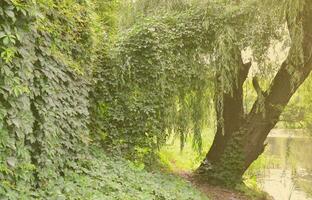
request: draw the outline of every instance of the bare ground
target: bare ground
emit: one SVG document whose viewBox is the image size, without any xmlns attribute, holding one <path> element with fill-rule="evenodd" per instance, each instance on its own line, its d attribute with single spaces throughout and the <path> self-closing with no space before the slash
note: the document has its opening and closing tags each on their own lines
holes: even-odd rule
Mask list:
<svg viewBox="0 0 312 200">
<path fill-rule="evenodd" d="M 203 193 L 207 195 L 209 199 L 214 200 L 252 200 L 251 198 L 237 191 L 220 187 L 218 186 L 214 186 L 207 183 L 198 182 L 195 178 L 193 178 L 192 174 L 188 172 L 179 172 L 178 175 L 190 182 L 196 187 Z M 268 200 L 271 198 L 267 197 L 263 197 L 265 198 L 259 198 L 256 200 Z"/>
</svg>

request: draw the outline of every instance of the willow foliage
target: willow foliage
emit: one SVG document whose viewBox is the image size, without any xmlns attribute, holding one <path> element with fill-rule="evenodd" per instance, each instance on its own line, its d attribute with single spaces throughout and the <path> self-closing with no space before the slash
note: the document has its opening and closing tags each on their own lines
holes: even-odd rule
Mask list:
<svg viewBox="0 0 312 200">
<path fill-rule="evenodd" d="M 137 16 L 144 16 L 120 33 L 107 62 L 103 63 L 103 67 L 98 74 L 98 83 L 95 91 L 99 107 L 97 111 L 100 119 L 96 127 L 104 143 L 118 146 L 138 152 L 148 153 L 150 148 L 155 148 L 164 143 L 171 132 L 180 133 L 182 144 L 189 133 L 194 133 L 194 143 L 196 148 L 201 149 L 201 132 L 203 127 L 209 123 L 208 118 L 212 98 L 222 103 L 222 92 L 231 93 L 232 84 L 237 84 L 237 64 L 242 59 L 241 51 L 248 47 L 252 49 L 253 59 L 261 65 L 271 44 L 272 40 L 282 40 L 285 33 L 280 31 L 285 22 L 284 2 L 247 0 L 238 4 L 234 1 L 208 1 L 204 4 L 188 3 L 181 7 L 169 7 L 150 12 L 153 6 L 149 7 L 148 0 L 144 6 L 145 10 L 138 11 Z M 211 93 L 215 87 L 218 93 Z M 138 1 L 140 7 L 143 1 Z M 223 109 L 220 103 L 218 109 Z"/>
<path fill-rule="evenodd" d="M 241 50 L 250 46 L 257 61 L 262 61 L 272 39 L 279 39 L 278 31 L 286 21 L 287 16 L 293 19 L 291 12 L 298 13 L 303 6 L 295 1 L 267 1 L 245 0 L 239 5 L 231 1 L 209 1 L 205 4 L 197 4 L 192 1 L 180 5 L 174 2 L 158 12 L 148 12 L 152 8 L 146 4 L 144 10 L 136 12 L 142 17 L 122 29 L 114 12 L 102 12 L 107 6 L 114 10 L 116 1 L 54 0 L 1 0 L 0 5 L 0 139 L 0 199 L 27 199 L 43 197 L 52 193 L 61 194 L 67 191 L 62 185 L 67 180 L 81 173 L 90 173 L 88 161 L 88 145 L 99 140 L 112 150 L 128 150 L 134 156 L 142 157 L 150 153 L 164 143 L 171 132 L 179 133 L 183 142 L 189 133 L 194 133 L 195 147 L 201 148 L 201 130 L 208 122 L 209 106 L 214 95 L 217 100 L 218 95 L 225 91 L 230 92 L 231 85 L 236 84 L 237 60 L 241 58 Z M 221 82 L 220 93 L 212 94 L 218 76 Z M 300 39 L 300 31 L 289 30 Z M 94 177 L 88 174 L 94 181 L 101 173 L 99 169 Z M 116 30 L 123 30 L 118 35 Z M 36 193 L 39 187 L 41 193 Z M 285 10 L 286 3 L 290 3 Z M 109 40 L 113 43 L 110 47 Z"/>
</svg>

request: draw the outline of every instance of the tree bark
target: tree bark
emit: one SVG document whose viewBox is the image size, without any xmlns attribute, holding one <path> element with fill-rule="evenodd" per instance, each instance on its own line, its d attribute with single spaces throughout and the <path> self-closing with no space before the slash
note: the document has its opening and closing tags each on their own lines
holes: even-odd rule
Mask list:
<svg viewBox="0 0 312 200">
<path fill-rule="evenodd" d="M 237 64 L 239 68 L 238 73 L 239 80 L 233 80 L 233 82 L 237 82 L 237 84 L 233 84 L 232 89 L 231 87 L 232 93 L 224 93 L 221 98 L 218 95 L 219 89 L 217 89 L 215 96 L 216 100 L 215 103 L 215 107 L 217 115 L 217 120 L 218 122 L 222 121 L 222 123 L 217 123 L 217 129 L 213 143 L 210 149 L 206 159 L 213 163 L 218 161 L 225 148 L 228 141 L 231 137 L 234 132 L 238 131 L 240 127 L 244 122 L 243 94 L 243 84 L 247 77 L 251 64 L 251 63 L 244 64 L 241 59 Z M 219 108 L 222 106 L 222 109 Z M 222 102 L 218 101 L 221 100 Z M 215 86 L 218 87 L 218 85 Z"/>
<path fill-rule="evenodd" d="M 270 131 L 277 123 L 282 112 L 292 96 L 308 76 L 312 69 L 312 4 L 305 0 L 304 10 L 300 14 L 297 20 L 297 24 L 287 24 L 290 25 L 298 25 L 302 22 L 303 32 L 303 37 L 301 46 L 303 51 L 303 58 L 302 65 L 293 65 L 292 60 L 293 56 L 289 56 L 282 65 L 271 83 L 269 89 L 265 92 L 258 93 L 258 97 L 249 113 L 244 117 L 243 109 L 242 86 L 248 73 L 249 67 L 240 67 L 248 72 L 243 71 L 238 74 L 240 81 L 238 85 L 233 87 L 233 94 L 223 94 L 223 112 L 217 112 L 217 119 L 224 118 L 224 123 L 217 126 L 217 130 L 213 144 L 206 157 L 196 172 L 206 181 L 219 184 L 228 185 L 232 185 L 241 181 L 241 177 L 254 160 L 263 152 L 265 147 L 264 143 Z M 292 38 L 294 36 L 290 30 Z"/>
</svg>

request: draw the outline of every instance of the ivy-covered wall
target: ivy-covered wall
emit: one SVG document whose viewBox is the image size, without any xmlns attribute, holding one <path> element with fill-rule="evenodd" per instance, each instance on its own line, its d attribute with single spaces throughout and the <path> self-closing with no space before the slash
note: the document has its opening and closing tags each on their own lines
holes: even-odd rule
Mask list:
<svg viewBox="0 0 312 200">
<path fill-rule="evenodd" d="M 87 63 L 89 62 L 88 53 L 92 45 L 88 31 L 88 25 L 89 17 L 85 11 L 85 1 L 51 1 L 3 0 L 0 5 L 0 106 L 0 199 L 14 199 L 14 195 L 30 194 L 32 189 L 48 185 L 49 181 L 53 181 L 59 177 L 64 175 L 64 171 L 68 168 L 74 168 L 77 157 L 89 141 L 87 123 L 89 118 L 88 107 L 88 82 L 85 74 L 88 68 Z M 20 195 L 18 199 L 25 199 Z"/>
<path fill-rule="evenodd" d="M 105 18 L 96 14 L 102 9 L 97 6 L 98 11 L 93 12 L 97 1 L 69 0 L 60 1 L 56 0 L 1 0 L 0 5 L 0 199 L 9 200 L 47 200 L 73 200 L 84 199 L 131 200 L 160 199 L 169 200 L 206 199 L 200 192 L 193 189 L 191 185 L 173 176 L 147 172 L 137 168 L 128 161 L 118 158 L 105 156 L 104 148 L 97 147 L 94 129 L 90 129 L 94 135 L 89 134 L 91 113 L 93 118 L 95 113 L 89 110 L 90 106 L 94 104 L 94 99 L 89 96 L 93 88 L 94 80 L 90 79 L 92 74 L 107 58 L 109 50 L 104 42 L 108 38 L 102 28 L 114 28 L 100 20 Z"/>
</svg>

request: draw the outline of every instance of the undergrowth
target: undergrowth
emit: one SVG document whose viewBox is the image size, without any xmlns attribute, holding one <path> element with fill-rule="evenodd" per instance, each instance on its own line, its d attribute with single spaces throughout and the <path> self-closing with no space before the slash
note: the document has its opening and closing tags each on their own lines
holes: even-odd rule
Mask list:
<svg viewBox="0 0 312 200">
<path fill-rule="evenodd" d="M 213 135 L 213 128 L 204 131 L 203 138 L 203 152 L 198 152 L 192 148 L 191 142 L 193 141 L 191 137 L 186 138 L 186 143 L 182 150 L 181 150 L 179 138 L 174 137 L 170 138 L 165 146 L 160 150 L 159 155 L 162 162 L 169 170 L 176 174 L 191 173 L 198 167 L 205 156 L 206 151 L 208 151 L 212 143 Z M 263 176 L 265 169 L 269 166 L 273 166 L 277 165 L 278 161 L 274 157 L 264 154 L 259 157 L 248 169 L 244 175 L 242 183 L 236 185 L 233 189 L 238 193 L 244 194 L 248 198 L 252 200 L 269 199 L 268 194 L 262 191 L 258 178 Z"/>
<path fill-rule="evenodd" d="M 14 190 L 4 187 L 0 187 L 0 199 L 13 199 L 30 200 L 34 199 L 67 200 L 208 200 L 202 194 L 191 186 L 191 184 L 184 181 L 180 178 L 173 175 L 156 172 L 149 172 L 139 169 L 129 161 L 116 157 L 108 156 L 104 154 L 102 149 L 97 147 L 93 147 L 88 154 L 80 154 L 75 166 L 74 164 L 71 169 L 64 170 L 64 176 L 60 177 L 56 180 L 47 182 L 48 184 L 35 191 L 29 191 L 26 186 L 23 190 Z"/>
<path fill-rule="evenodd" d="M 203 150 L 200 152 L 193 148 L 192 143 L 193 138 L 188 136 L 182 150 L 181 147 L 181 143 L 180 138 L 172 136 L 167 142 L 166 145 L 163 146 L 159 152 L 160 159 L 165 166 L 174 172 L 188 172 L 193 171 L 199 166 L 201 161 L 204 159 L 206 152 L 210 147 L 212 143 L 213 135 L 213 128 L 204 129 L 202 137 L 203 146 Z"/>
</svg>

